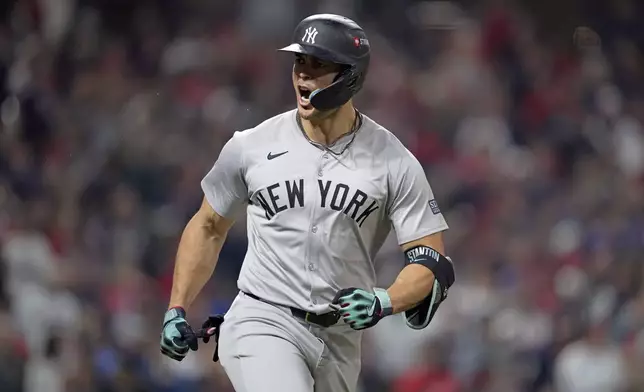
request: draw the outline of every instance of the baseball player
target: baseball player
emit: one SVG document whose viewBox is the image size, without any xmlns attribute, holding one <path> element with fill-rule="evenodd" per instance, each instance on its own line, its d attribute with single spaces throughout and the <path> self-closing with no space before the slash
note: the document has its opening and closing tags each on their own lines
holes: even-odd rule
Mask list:
<svg viewBox="0 0 644 392">
<path fill-rule="evenodd" d="M 219 360 L 237 392 L 329 392 L 356 391 L 361 365 L 361 339 L 363 330 L 377 324 L 384 317 L 404 312 L 407 325 L 415 329 L 426 328 L 454 280 L 452 261 L 446 257 L 441 233 L 449 228 L 437 205 L 421 165 L 393 134 L 353 107 L 352 98 L 362 88 L 370 61 L 370 43 L 362 28 L 349 18 L 328 14 L 307 17 L 295 28 L 294 43 L 280 50 L 294 54 L 292 80 L 298 107 L 269 119 L 251 129 L 235 133 L 222 149 L 220 155 L 201 183 L 205 197 L 200 209 L 185 227 L 178 249 L 172 292 L 161 335 L 161 352 L 181 362 L 190 349 L 197 350 L 197 337 L 216 335 Z M 245 211 L 247 218 L 248 248 L 238 280 L 239 293 L 226 314 L 209 318 L 200 331 L 193 330 L 186 321 L 186 311 L 215 270 L 219 252 L 234 221 Z M 407 263 L 390 288 L 375 288 L 374 258 L 393 227 Z"/>
</svg>

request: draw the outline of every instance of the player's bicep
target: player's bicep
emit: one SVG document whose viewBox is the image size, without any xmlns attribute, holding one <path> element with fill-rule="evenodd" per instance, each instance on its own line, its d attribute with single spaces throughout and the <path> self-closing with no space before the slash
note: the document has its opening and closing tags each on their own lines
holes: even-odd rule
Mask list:
<svg viewBox="0 0 644 392">
<path fill-rule="evenodd" d="M 399 164 L 390 173 L 390 183 L 392 198 L 389 208 L 389 216 L 397 236 L 399 245 L 405 244 L 447 230 L 448 226 L 443 215 L 438 207 L 433 192 L 422 166 L 410 152 L 409 155 L 400 160 Z"/>
<path fill-rule="evenodd" d="M 236 133 L 223 147 L 218 158 L 211 169 L 206 175 L 201 183 L 205 198 L 212 208 L 219 216 L 224 217 L 230 220 L 235 220 L 244 209 L 247 203 L 248 193 L 246 183 L 244 177 L 244 170 L 243 151 L 239 134 Z"/>
<path fill-rule="evenodd" d="M 225 238 L 228 232 L 234 223 L 234 220 L 219 215 L 212 207 L 206 198 L 204 197 L 201 205 L 196 215 L 199 223 L 207 232 L 211 233 L 213 237 Z"/>
<path fill-rule="evenodd" d="M 445 256 L 445 251 L 443 239 L 443 233 L 444 232 L 441 231 L 428 235 L 416 240 L 406 242 L 400 245 L 403 252 L 420 245 L 432 248 L 441 254 Z"/>
</svg>

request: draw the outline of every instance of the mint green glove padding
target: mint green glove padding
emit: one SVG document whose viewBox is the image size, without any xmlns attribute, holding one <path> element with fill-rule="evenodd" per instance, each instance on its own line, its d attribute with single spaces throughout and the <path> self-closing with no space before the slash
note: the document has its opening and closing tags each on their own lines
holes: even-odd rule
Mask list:
<svg viewBox="0 0 644 392">
<path fill-rule="evenodd" d="M 357 288 L 346 288 L 337 292 L 332 304 L 339 311 L 344 322 L 350 325 L 353 330 L 362 330 L 374 326 L 383 318 L 392 314 L 393 310 L 387 290 L 376 288 L 373 293 Z"/>
<path fill-rule="evenodd" d="M 161 348 L 161 353 L 177 361 L 182 361 L 190 350 L 196 351 L 198 348 L 198 341 L 195 333 L 185 319 L 186 313 L 182 308 L 172 308 L 167 311 L 164 317 L 164 321 L 160 344 Z"/>
</svg>

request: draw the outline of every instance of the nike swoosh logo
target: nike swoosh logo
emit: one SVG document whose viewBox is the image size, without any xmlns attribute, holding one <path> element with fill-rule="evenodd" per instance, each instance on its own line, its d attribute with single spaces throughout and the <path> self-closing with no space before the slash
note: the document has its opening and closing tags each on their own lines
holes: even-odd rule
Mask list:
<svg viewBox="0 0 644 392">
<path fill-rule="evenodd" d="M 274 154 L 270 152 L 269 153 L 267 156 L 267 159 L 270 160 L 274 159 L 283 155 L 289 152 L 287 151 L 284 152 L 276 154 Z"/>
</svg>

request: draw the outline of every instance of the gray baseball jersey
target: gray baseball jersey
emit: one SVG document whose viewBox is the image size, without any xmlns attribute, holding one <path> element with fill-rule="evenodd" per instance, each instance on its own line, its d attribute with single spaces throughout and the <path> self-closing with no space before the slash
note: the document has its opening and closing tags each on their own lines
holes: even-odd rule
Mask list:
<svg viewBox="0 0 644 392">
<path fill-rule="evenodd" d="M 312 143 L 298 125 L 295 109 L 278 115 L 249 130 L 236 132 L 223 148 L 213 167 L 201 182 L 204 194 L 213 209 L 224 218 L 236 219 L 245 209 L 247 216 L 248 248 L 238 281 L 239 289 L 256 295 L 268 301 L 320 313 L 330 311 L 328 305 L 339 289 L 351 287 L 371 289 L 375 283 L 374 258 L 393 226 L 399 245 L 447 229 L 447 224 L 436 203 L 431 187 L 419 162 L 392 133 L 364 115 L 362 125 L 353 133 L 345 136 L 329 148 L 337 152 L 350 143 L 341 155 Z"/>
</svg>

